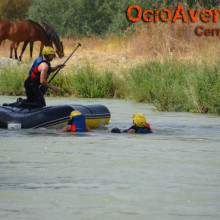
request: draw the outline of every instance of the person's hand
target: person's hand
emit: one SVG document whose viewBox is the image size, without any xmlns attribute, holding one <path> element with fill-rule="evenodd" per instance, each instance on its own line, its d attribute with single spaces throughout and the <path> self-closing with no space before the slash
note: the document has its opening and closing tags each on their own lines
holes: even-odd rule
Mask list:
<svg viewBox="0 0 220 220">
<path fill-rule="evenodd" d="M 61 64 L 57 65 L 58 69 L 62 69 L 65 65 L 66 64 Z"/>
<path fill-rule="evenodd" d="M 60 89 L 55 86 L 54 87 L 53 85 L 52 90 L 56 93 L 60 92 Z"/>
</svg>

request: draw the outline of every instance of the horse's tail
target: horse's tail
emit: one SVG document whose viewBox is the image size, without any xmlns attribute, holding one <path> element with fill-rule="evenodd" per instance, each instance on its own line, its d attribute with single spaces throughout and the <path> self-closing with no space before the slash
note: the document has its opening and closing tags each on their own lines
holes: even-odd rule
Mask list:
<svg viewBox="0 0 220 220">
<path fill-rule="evenodd" d="M 0 21 L 0 43 L 7 39 L 10 32 L 10 28 L 11 28 L 14 22 L 10 21 Z"/>
</svg>

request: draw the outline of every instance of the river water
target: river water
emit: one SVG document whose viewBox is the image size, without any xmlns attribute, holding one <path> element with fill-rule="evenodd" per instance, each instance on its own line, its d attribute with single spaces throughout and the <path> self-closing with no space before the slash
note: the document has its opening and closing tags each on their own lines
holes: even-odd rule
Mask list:
<svg viewBox="0 0 220 220">
<path fill-rule="evenodd" d="M 123 100 L 56 98 L 47 98 L 47 105 L 68 104 L 102 104 L 109 108 L 112 116 L 108 127 L 104 129 L 97 129 L 92 133 L 77 134 L 61 133 L 56 130 L 33 129 L 21 130 L 10 130 L 0 129 L 0 219 L 9 220 L 58 220 L 62 219 L 103 220 L 129 220 L 162 219 L 173 220 L 177 219 L 208 220 L 220 219 L 220 117 L 187 113 L 159 112 L 152 106 Z M 114 127 L 125 129 L 131 125 L 133 113 L 143 112 L 151 126 L 158 133 L 145 135 L 127 134 L 113 134 L 109 131 Z M 0 103 L 13 102 L 16 97 L 0 97 Z"/>
</svg>

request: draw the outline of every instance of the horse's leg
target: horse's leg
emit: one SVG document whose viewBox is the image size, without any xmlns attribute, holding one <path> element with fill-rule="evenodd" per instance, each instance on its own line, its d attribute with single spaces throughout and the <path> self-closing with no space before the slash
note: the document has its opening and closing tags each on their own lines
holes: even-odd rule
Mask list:
<svg viewBox="0 0 220 220">
<path fill-rule="evenodd" d="M 30 56 L 32 59 L 33 47 L 34 42 L 30 42 Z"/>
<path fill-rule="evenodd" d="M 17 50 L 19 43 L 15 42 L 17 43 L 14 43 L 14 51 L 15 59 L 18 59 L 17 54 Z"/>
<path fill-rule="evenodd" d="M 42 56 L 42 52 L 44 44 L 41 42 L 40 50 L 39 57 Z"/>
<path fill-rule="evenodd" d="M 22 50 L 20 54 L 19 58 L 20 62 L 23 54 L 23 53 L 25 50 L 28 43 L 26 40 L 23 45 Z"/>
<path fill-rule="evenodd" d="M 12 51 L 14 47 L 14 42 L 11 42 L 10 47 L 10 58 L 12 58 Z"/>
</svg>

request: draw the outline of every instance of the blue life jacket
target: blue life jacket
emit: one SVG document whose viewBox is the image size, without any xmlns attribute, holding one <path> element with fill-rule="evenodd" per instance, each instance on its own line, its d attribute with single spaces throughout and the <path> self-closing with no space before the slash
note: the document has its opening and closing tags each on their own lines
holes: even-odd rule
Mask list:
<svg viewBox="0 0 220 220">
<path fill-rule="evenodd" d="M 148 130 L 143 128 L 139 128 L 136 133 L 140 133 L 145 134 L 152 133 Z"/>
<path fill-rule="evenodd" d="M 73 122 L 71 127 L 71 131 L 85 132 L 87 131 L 86 126 L 85 118 L 84 115 L 77 115 L 73 117 Z"/>
<path fill-rule="evenodd" d="M 49 66 L 47 74 L 47 79 L 48 77 L 49 76 L 51 72 L 51 68 L 50 63 L 43 59 L 43 57 L 38 57 L 34 62 L 31 68 L 29 73 L 29 77 L 33 80 L 34 80 L 37 85 L 40 85 L 40 73 L 38 69 L 39 65 L 43 62 L 46 62 L 48 65 Z"/>
<path fill-rule="evenodd" d="M 125 134 L 129 129 L 134 129 L 135 131 L 135 133 L 140 133 L 145 134 L 152 133 L 150 126 L 149 122 L 148 124 L 147 122 L 143 128 L 139 127 L 138 127 L 134 125 L 128 129 L 124 130 Z"/>
</svg>

